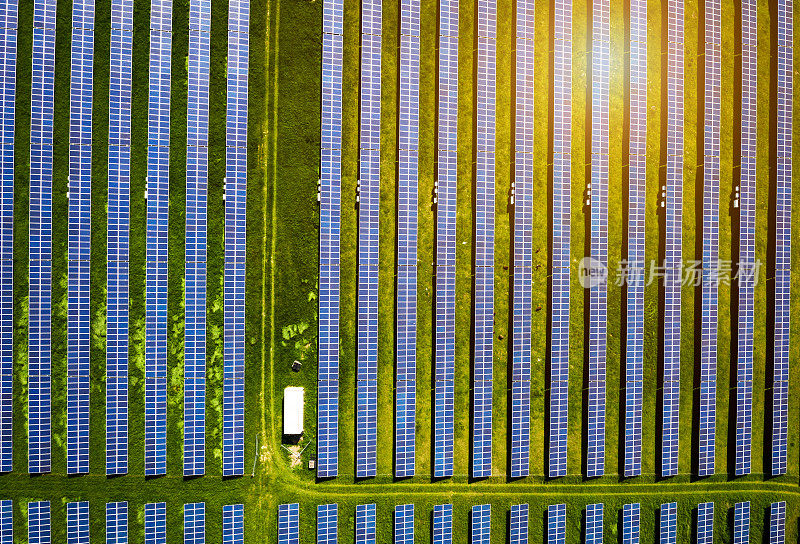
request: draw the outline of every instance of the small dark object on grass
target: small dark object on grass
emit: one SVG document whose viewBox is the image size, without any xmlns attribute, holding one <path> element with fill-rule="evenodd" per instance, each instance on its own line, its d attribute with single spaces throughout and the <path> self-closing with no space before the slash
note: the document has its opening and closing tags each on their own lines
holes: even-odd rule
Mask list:
<svg viewBox="0 0 800 544">
<path fill-rule="evenodd" d="M 295 360 L 292 364 L 292 371 L 297 372 L 299 372 L 301 368 L 302 364 L 297 360 Z"/>
<path fill-rule="evenodd" d="M 543 308 L 542 307 L 541 305 L 537 305 L 536 309 L 534 310 L 538 312 L 539 311 Z"/>
<path fill-rule="evenodd" d="M 504 337 L 502 334 L 498 336 L 499 340 L 503 340 L 504 338 Z"/>
</svg>

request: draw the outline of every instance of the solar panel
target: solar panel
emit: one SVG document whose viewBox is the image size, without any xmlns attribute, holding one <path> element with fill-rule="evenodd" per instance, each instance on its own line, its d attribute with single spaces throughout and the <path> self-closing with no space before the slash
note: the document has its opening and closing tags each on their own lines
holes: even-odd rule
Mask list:
<svg viewBox="0 0 800 544">
<path fill-rule="evenodd" d="M 491 505 L 486 504 L 473 506 L 471 510 L 471 544 L 489 544 L 491 539 Z"/>
<path fill-rule="evenodd" d="M 325 504 L 317 506 L 317 544 L 337 544 L 338 540 L 338 504 Z"/>
<path fill-rule="evenodd" d="M 585 540 L 586 544 L 602 544 L 603 540 L 603 518 L 604 504 L 590 504 L 586 506 L 585 519 Z"/>
<path fill-rule="evenodd" d="M 205 540 L 205 503 L 188 503 L 184 505 L 184 544 L 204 544 Z"/>
<path fill-rule="evenodd" d="M 292 503 L 290 504 L 281 504 L 278 508 L 278 544 L 299 544 L 299 503 Z"/>
<path fill-rule="evenodd" d="M 733 540 L 734 544 L 744 544 L 749 543 L 750 537 L 749 533 L 750 529 L 750 501 L 735 503 L 734 508 Z"/>
<path fill-rule="evenodd" d="M 433 544 L 452 544 L 452 531 L 453 509 L 452 504 L 444 504 L 440 505 L 435 505 L 433 509 Z"/>
<path fill-rule="evenodd" d="M 356 506 L 355 527 L 355 532 L 356 536 L 355 540 L 356 544 L 375 544 L 376 540 L 376 504 L 363 504 Z"/>
<path fill-rule="evenodd" d="M 785 540 L 786 501 L 773 502 L 770 507 L 769 530 L 769 544 L 784 544 Z"/>
<path fill-rule="evenodd" d="M 622 544 L 639 544 L 640 514 L 640 503 L 623 504 L 623 513 L 622 518 L 623 522 L 622 539 Z"/>
<path fill-rule="evenodd" d="M 641 475 L 642 407 L 642 398 L 644 323 L 645 218 L 647 145 L 647 0 L 630 0 L 629 114 L 628 185 L 628 217 L 626 330 L 625 377 L 625 391 L 626 397 L 625 412 L 624 475 L 628 477 Z"/>
<path fill-rule="evenodd" d="M 682 197 L 683 175 L 683 67 L 684 17 L 682 0 L 668 0 L 667 101 L 668 106 L 667 121 L 667 153 L 664 209 L 665 213 L 665 239 L 663 283 L 664 289 L 664 301 L 662 419 L 661 475 L 665 477 L 676 475 L 678 470 L 679 401 L 680 391 L 680 369 L 682 258 Z"/>
<path fill-rule="evenodd" d="M 0 500 L 0 543 L 5 544 L 13 544 L 13 501 L 9 500 Z"/>
<path fill-rule="evenodd" d="M 89 502 L 73 502 L 67 503 L 67 544 L 88 544 L 90 541 L 89 516 Z"/>
<path fill-rule="evenodd" d="M 699 544 L 713 544 L 714 512 L 714 502 L 706 502 L 698 505 L 697 510 L 697 523 L 696 527 L 697 535 L 696 542 Z"/>
<path fill-rule="evenodd" d="M 547 544 L 564 544 L 566 535 L 566 504 L 548 505 L 547 522 Z"/>
<path fill-rule="evenodd" d="M 106 544 L 128 544 L 128 502 L 113 502 L 106 504 Z"/>
<path fill-rule="evenodd" d="M 741 4 L 741 121 L 739 196 L 739 234 L 738 307 L 738 336 L 736 397 L 737 409 L 736 424 L 735 475 L 750 474 L 751 467 L 752 401 L 754 301 L 755 241 L 755 215 L 757 120 L 757 8 L 755 0 L 744 0 Z"/>
<path fill-rule="evenodd" d="M 434 476 L 438 478 L 453 476 L 453 383 L 455 364 L 455 287 L 457 176 L 458 59 L 458 0 L 442 0 L 439 4 L 439 52 L 437 141 L 438 157 L 436 180 L 436 280 L 435 385 L 436 391 L 434 407 L 435 430 L 433 439 L 434 445 Z"/>
<path fill-rule="evenodd" d="M 394 540 L 395 544 L 414 544 L 414 504 L 407 504 L 405 505 L 398 505 L 395 507 L 394 524 Z"/>
<path fill-rule="evenodd" d="M 777 117 L 776 144 L 777 162 L 775 212 L 775 256 L 774 317 L 772 426 L 772 456 L 771 475 L 785 474 L 787 469 L 788 389 L 789 377 L 791 240 L 793 97 L 793 3 L 789 0 L 778 0 L 777 5 Z"/>
<path fill-rule="evenodd" d="M 673 502 L 674 503 L 666 503 L 661 505 L 660 514 L 660 544 L 675 544 L 676 540 L 677 524 L 677 503 Z"/>
<path fill-rule="evenodd" d="M 14 354 L 13 331 L 14 324 L 13 267 L 14 245 L 14 162 L 17 37 L 17 1 L 10 1 L 3 8 L 3 20 L 0 30 L 0 40 L 2 44 L 0 51 L 0 139 L 0 232 L 0 472 L 11 472 L 13 468 L 13 370 Z"/>
<path fill-rule="evenodd" d="M 244 447 L 245 309 L 246 228 L 247 184 L 247 131 L 249 55 L 249 0 L 229 2 L 228 22 L 227 105 L 226 136 L 225 223 L 224 330 L 224 363 L 223 472 L 223 476 L 239 476 L 244 474 Z"/>
<path fill-rule="evenodd" d="M 572 33 L 571 28 L 572 0 L 556 0 L 554 16 L 554 60 L 553 77 L 554 107 L 553 130 L 553 191 L 552 195 L 553 230 L 551 264 L 552 270 L 550 379 L 549 410 L 549 441 L 548 474 L 551 478 L 566 475 L 567 465 L 566 460 L 568 406 L 566 393 L 569 369 L 569 322 L 570 304 L 569 299 L 570 265 L 571 155 L 571 87 Z"/>
<path fill-rule="evenodd" d="M 56 1 L 52 0 L 36 0 L 34 4 L 31 105 L 30 142 L 29 241 L 28 362 L 28 473 L 45 473 L 51 471 L 51 388 L 50 369 L 51 365 L 52 209 L 53 135 Z"/>
<path fill-rule="evenodd" d="M 28 544 L 50 544 L 51 540 L 51 524 L 50 501 L 28 502 Z"/>
<path fill-rule="evenodd" d="M 145 538 L 145 544 L 166 544 L 166 503 L 162 502 L 158 503 L 149 503 L 145 504 L 144 522 Z"/>
<path fill-rule="evenodd" d="M 223 505 L 223 544 L 243 544 L 244 540 L 244 508 L 243 504 Z"/>
<path fill-rule="evenodd" d="M 528 538 L 529 504 L 518 504 L 516 505 L 511 505 L 510 513 L 509 532 L 509 544 L 528 544 Z"/>
</svg>

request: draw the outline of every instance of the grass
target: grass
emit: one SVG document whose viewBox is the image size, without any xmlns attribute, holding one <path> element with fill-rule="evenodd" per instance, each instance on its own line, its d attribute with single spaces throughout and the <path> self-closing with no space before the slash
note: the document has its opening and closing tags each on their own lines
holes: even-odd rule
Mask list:
<svg viewBox="0 0 800 544">
<path fill-rule="evenodd" d="M 619 539 L 615 517 L 624 502 L 642 502 L 641 539 L 657 542 L 658 505 L 676 499 L 679 504 L 679 541 L 692 541 L 691 510 L 699 501 L 715 501 L 717 538 L 731 540 L 730 507 L 740 499 L 752 501 L 751 539 L 762 541 L 765 508 L 773 500 L 787 500 L 787 539 L 797 541 L 798 500 L 798 425 L 790 425 L 790 475 L 772 480 L 763 475 L 769 277 L 761 279 L 756 292 L 753 458 L 754 475 L 737 479 L 730 477 L 731 287 L 720 287 L 716 476 L 698 481 L 692 478 L 696 293 L 692 286 L 684 289 L 680 476 L 662 482 L 656 476 L 659 291 L 655 282 L 646 288 L 643 467 L 645 475 L 628 480 L 619 477 L 620 364 L 624 360 L 622 289 L 609 285 L 606 477 L 585 482 L 582 476 L 584 334 L 586 298 L 573 271 L 569 477 L 550 482 L 546 478 L 544 369 L 547 355 L 551 5 L 537 4 L 531 476 L 508 482 L 507 469 L 507 383 L 504 370 L 509 357 L 512 209 L 508 203 L 513 176 L 514 1 L 498 0 L 497 97 L 495 404 L 492 479 L 469 481 L 475 6 L 473 2 L 461 2 L 456 320 L 456 476 L 452 480 L 431 483 L 431 395 L 422 385 L 430 383 L 432 350 L 437 35 L 436 0 L 422 0 L 419 176 L 417 477 L 393 482 L 394 287 L 397 110 L 398 0 L 385 0 L 382 93 L 378 478 L 357 483 L 354 478 L 357 211 L 360 7 L 357 2 L 345 2 L 344 112 L 343 109 L 340 478 L 315 483 L 312 471 L 291 467 L 281 445 L 281 390 L 288 385 L 304 385 L 306 398 L 306 432 L 300 444 L 314 452 L 315 420 L 318 221 L 316 198 L 319 156 L 320 0 L 268 0 L 251 9 L 246 388 L 246 471 L 256 475 L 222 481 L 220 452 L 224 206 L 221 179 L 224 177 L 225 52 L 227 13 L 224 2 L 214 2 L 212 48 L 208 250 L 208 339 L 207 476 L 195 479 L 181 478 L 187 0 L 175 0 L 170 185 L 168 477 L 143 479 L 146 176 L 148 0 L 135 0 L 132 188 L 131 183 L 130 475 L 109 479 L 104 476 L 105 212 L 106 139 L 108 130 L 108 4 L 97 3 L 93 161 L 91 475 L 67 479 L 65 467 L 66 229 L 67 120 L 69 118 L 70 3 L 58 5 L 55 159 L 54 159 L 53 366 L 53 474 L 30 478 L 26 473 L 28 129 L 31 5 L 21 3 L 18 61 L 15 279 L 15 473 L 0 476 L 0 498 L 15 498 L 17 536 L 25 534 L 25 501 L 49 499 L 53 505 L 54 540 L 65 538 L 65 501 L 91 500 L 93 539 L 103 536 L 103 503 L 127 499 L 131 504 L 131 539 L 142 542 L 143 503 L 168 501 L 168 540 L 178 542 L 182 531 L 181 503 L 206 501 L 209 539 L 220 537 L 221 504 L 245 502 L 247 541 L 275 542 L 275 507 L 280 502 L 301 502 L 301 541 L 311 544 L 315 533 L 313 507 L 333 501 L 339 503 L 342 544 L 354 541 L 354 505 L 378 502 L 379 544 L 393 540 L 389 529 L 394 504 L 416 504 L 416 539 L 428 541 L 434 503 L 453 502 L 455 539 L 463 542 L 468 536 L 468 511 L 473 504 L 493 504 L 492 543 L 500 544 L 507 534 L 507 505 L 524 501 L 531 505 L 531 539 L 544 540 L 544 512 L 548 503 L 565 502 L 568 506 L 568 542 L 581 540 L 582 509 L 590 502 L 604 502 L 606 539 Z M 699 258 L 695 240 L 702 187 L 702 2 L 686 0 L 684 259 Z M 591 3 L 575 1 L 573 16 L 573 261 L 585 255 L 588 209 L 583 206 L 587 169 Z M 735 67 L 737 8 L 723 10 L 720 258 L 730 257 L 735 223 L 727 211 L 737 176 L 735 140 L 726 136 L 737 130 Z M 666 67 L 659 40 L 651 38 L 649 49 L 647 259 L 658 259 L 660 177 L 663 175 L 662 115 L 660 115 Z M 759 149 L 757 257 L 766 263 L 770 170 L 770 22 L 774 16 L 767 0 L 759 1 Z M 612 138 L 610 151 L 610 269 L 624 258 L 626 172 L 623 138 Z M 625 3 L 612 3 L 611 126 L 624 127 L 627 35 Z M 648 4 L 650 37 L 662 35 L 666 1 Z M 790 414 L 797 415 L 800 399 L 791 397 Z M 792 334 L 792 356 L 798 358 L 796 330 Z M 792 300 L 792 318 L 800 317 L 798 300 Z M 292 361 L 303 363 L 300 373 L 290 371 Z"/>
</svg>

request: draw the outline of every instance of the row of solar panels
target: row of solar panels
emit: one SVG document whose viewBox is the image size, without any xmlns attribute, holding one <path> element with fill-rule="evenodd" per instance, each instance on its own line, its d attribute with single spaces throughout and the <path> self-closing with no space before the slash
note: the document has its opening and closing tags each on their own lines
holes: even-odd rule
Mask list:
<svg viewBox="0 0 800 544">
<path fill-rule="evenodd" d="M 92 541 L 90 533 L 90 504 L 87 500 L 80 502 L 70 502 L 66 504 L 66 543 L 71 544 L 88 544 Z M 51 540 L 51 506 L 49 501 L 27 502 L 28 524 L 28 544 L 49 544 Z M 127 501 L 106 503 L 105 512 L 105 530 L 106 544 L 127 544 L 129 533 L 129 510 Z M 144 535 L 146 544 L 163 544 L 167 543 L 166 530 L 166 503 L 148 503 L 144 505 Z M 205 503 L 186 503 L 183 510 L 184 530 L 184 544 L 205 544 Z M 223 505 L 222 518 L 222 543 L 227 544 L 244 544 L 244 509 L 243 504 Z M 0 505 L 0 544 L 14 544 L 13 520 L 13 500 L 1 500 Z"/>
</svg>

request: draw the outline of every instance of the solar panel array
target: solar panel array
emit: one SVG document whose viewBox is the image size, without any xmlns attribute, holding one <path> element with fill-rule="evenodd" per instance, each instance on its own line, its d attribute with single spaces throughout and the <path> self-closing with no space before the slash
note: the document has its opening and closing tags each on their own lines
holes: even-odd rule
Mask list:
<svg viewBox="0 0 800 544">
<path fill-rule="evenodd" d="M 471 523 L 471 544 L 489 544 L 491 540 L 491 504 L 485 504 L 483 505 L 472 506 L 470 519 Z"/>
<path fill-rule="evenodd" d="M 585 538 L 584 542 L 587 544 L 603 544 L 603 518 L 604 506 L 601 502 L 597 504 L 590 504 L 586 506 L 585 531 Z"/>
<path fill-rule="evenodd" d="M 106 504 L 106 544 L 128 544 L 128 502 L 112 502 Z"/>
<path fill-rule="evenodd" d="M 435 420 L 434 445 L 434 476 L 438 478 L 453 476 L 455 340 L 456 217 L 457 213 L 457 149 L 459 6 L 457 0 L 440 0 L 439 5 L 439 45 L 437 163 L 436 200 L 436 332 L 434 416 Z"/>
<path fill-rule="evenodd" d="M 757 112 L 757 6 L 755 0 L 742 0 L 741 5 L 741 122 L 739 200 L 739 259 L 738 282 L 738 336 L 736 398 L 736 418 L 735 475 L 750 474 L 751 468 L 752 407 L 753 379 L 753 350 L 755 267 L 755 248 Z"/>
<path fill-rule="evenodd" d="M 548 505 L 547 522 L 547 544 L 564 544 L 566 535 L 566 504 L 562 504 Z"/>
<path fill-rule="evenodd" d="M 406 504 L 395 506 L 394 525 L 394 540 L 395 544 L 414 544 L 414 504 Z"/>
<path fill-rule="evenodd" d="M 223 457 L 223 476 L 238 476 L 244 474 L 244 459 L 245 319 L 246 223 L 247 199 L 247 136 L 249 49 L 249 24 L 250 0 L 231 0 L 228 5 L 227 108 L 226 137 L 225 222 L 224 330 Z"/>
<path fill-rule="evenodd" d="M 668 48 L 667 53 L 667 145 L 665 197 L 665 248 L 663 268 L 664 301 L 662 419 L 661 472 L 662 477 L 677 475 L 678 469 L 680 386 L 681 295 L 682 273 L 682 214 L 683 146 L 684 12 L 683 0 L 668 0 L 667 27 Z"/>
<path fill-rule="evenodd" d="M 696 540 L 697 544 L 713 544 L 714 528 L 714 502 L 706 502 L 698 505 L 697 510 L 697 524 L 696 526 L 697 536 Z"/>
<path fill-rule="evenodd" d="M 677 503 L 673 502 L 671 503 L 666 503 L 661 505 L 660 512 L 660 544 L 676 544 L 677 526 Z"/>
<path fill-rule="evenodd" d="M 355 526 L 356 544 L 375 544 L 376 540 L 376 504 L 363 504 L 356 506 Z"/>
<path fill-rule="evenodd" d="M 785 474 L 787 469 L 787 445 L 790 326 L 791 229 L 792 187 L 793 51 L 793 0 L 778 0 L 777 5 L 777 154 L 775 233 L 774 337 L 773 354 L 772 458 L 771 471 L 773 475 Z"/>
<path fill-rule="evenodd" d="M 170 98 L 172 36 L 171 28 L 172 12 L 172 0 L 151 0 L 150 37 L 150 64 L 148 131 L 148 152 L 146 257 L 147 261 L 146 278 L 145 401 L 145 476 L 162 475 L 166 473 L 166 451 L 167 335 L 167 304 L 169 184 Z"/>
<path fill-rule="evenodd" d="M 299 503 L 292 503 L 290 504 L 281 504 L 278 508 L 278 544 L 299 544 Z"/>
<path fill-rule="evenodd" d="M 452 529 L 453 511 L 452 504 L 443 504 L 441 505 L 435 505 L 433 509 L 433 516 L 432 520 L 433 530 L 433 544 L 452 544 Z"/>
<path fill-rule="evenodd" d="M 317 438 L 317 477 L 332 477 L 338 475 L 338 394 L 340 250 L 342 94 L 343 30 L 343 0 L 323 0 L 321 148 L 320 179 L 320 239 L 318 345 Z"/>
<path fill-rule="evenodd" d="M 571 150 L 572 0 L 556 0 L 554 16 L 553 103 L 553 226 L 551 264 L 552 268 L 550 381 L 549 404 L 549 450 L 548 473 L 550 477 L 566 476 L 567 468 L 568 396 L 569 366 L 569 326 L 570 304 L 569 298 L 570 276 Z"/>
<path fill-rule="evenodd" d="M 131 122 L 133 22 L 133 3 L 125 0 L 112 0 L 111 12 L 109 115 L 107 246 L 107 314 L 106 337 L 106 473 L 111 475 L 128 473 L 128 408 L 129 270 Z"/>
<path fill-rule="evenodd" d="M 589 349 L 586 471 L 587 477 L 598 477 L 604 475 L 605 457 L 605 412 L 606 378 L 608 234 L 609 119 L 610 26 L 610 0 L 593 0 L 592 5 L 592 78 L 591 111 L 592 119 L 590 200 L 591 204 L 590 267 Z"/>
<path fill-rule="evenodd" d="M 51 522 L 50 501 L 28 502 L 28 544 L 50 544 L 51 540 Z"/>
<path fill-rule="evenodd" d="M 52 201 L 55 43 L 56 27 L 56 0 L 36 0 L 34 4 L 30 142 L 29 265 L 28 382 L 28 473 L 45 473 L 51 470 L 51 296 L 52 274 Z"/>
<path fill-rule="evenodd" d="M 622 522 L 623 520 L 622 537 L 622 544 L 639 544 L 640 540 L 640 503 L 623 504 Z"/>
<path fill-rule="evenodd" d="M 13 364 L 14 360 L 13 331 L 14 324 L 13 299 L 14 174 L 15 110 L 16 86 L 17 36 L 17 0 L 9 0 L 0 14 L 0 143 L 2 147 L 0 151 L 0 472 L 10 472 L 13 468 Z"/>
<path fill-rule="evenodd" d="M 785 540 L 786 503 L 785 501 L 773 502 L 770 507 L 769 526 L 769 544 L 784 544 Z"/>
<path fill-rule="evenodd" d="M 719 193 L 720 153 L 721 24 L 720 0 L 705 0 L 705 50 L 704 133 L 703 141 L 704 151 L 703 178 L 704 176 L 702 255 L 702 300 L 701 323 L 699 423 L 698 436 L 699 444 L 698 475 L 705 476 L 713 474 L 715 469 L 716 380 L 717 358 L 719 243 Z"/>
<path fill-rule="evenodd" d="M 733 544 L 745 544 L 749 543 L 750 517 L 750 501 L 735 503 L 734 508 L 733 539 Z"/>
<path fill-rule="evenodd" d="M 512 316 L 513 338 L 512 354 L 513 358 L 511 383 L 512 393 L 511 416 L 511 459 L 510 476 L 514 478 L 529 476 L 530 425 L 532 285 L 533 267 L 532 257 L 533 201 L 534 98 L 535 4 L 534 0 L 519 0 L 516 5 L 516 65 L 515 154 L 515 177 L 513 189 L 514 219 L 513 304 Z"/>
<path fill-rule="evenodd" d="M 417 237 L 419 113 L 420 48 L 420 3 L 416 0 L 402 0 L 400 21 L 400 96 L 398 153 L 397 268 L 396 337 L 397 363 L 395 385 L 395 476 L 400 477 L 412 477 L 415 473 L 416 372 L 417 284 Z"/>
<path fill-rule="evenodd" d="M 0 544 L 13 544 L 14 541 L 13 536 L 13 501 L 9 500 L 0 500 Z"/>
<path fill-rule="evenodd" d="M 244 544 L 244 508 L 243 504 L 223 505 L 223 513 L 222 530 L 223 536 L 222 540 L 223 544 Z"/>
<path fill-rule="evenodd" d="M 75 0 L 72 5 L 71 74 L 70 89 L 70 122 L 68 204 L 68 259 L 67 384 L 67 474 L 89 473 L 90 364 L 90 280 L 92 129 L 94 33 L 94 0 Z"/>
<path fill-rule="evenodd" d="M 338 504 L 325 504 L 317 506 L 317 544 L 337 544 L 338 540 Z"/>
<path fill-rule="evenodd" d="M 206 307 L 208 150 L 210 53 L 211 0 L 191 0 L 190 4 L 189 25 L 186 180 L 185 311 L 184 361 L 184 465 L 183 472 L 185 476 L 195 476 L 205 474 L 205 407 L 206 353 Z"/>
<path fill-rule="evenodd" d="M 188 503 L 184 505 L 184 544 L 204 544 L 205 540 L 205 503 Z"/>
<path fill-rule="evenodd" d="M 529 504 L 517 504 L 511 506 L 509 524 L 509 544 L 528 544 Z"/>
<path fill-rule="evenodd" d="M 361 23 L 360 130 L 359 193 L 358 278 L 358 334 L 356 428 L 356 476 L 360 478 L 377 476 L 377 373 L 379 234 L 381 83 L 382 0 L 362 0 Z"/>
<path fill-rule="evenodd" d="M 166 503 L 162 502 L 158 503 L 149 503 L 145 504 L 144 522 L 145 536 L 145 544 L 166 544 Z"/>
<path fill-rule="evenodd" d="M 67 503 L 67 544 L 89 544 L 90 540 L 89 517 L 89 502 L 84 501 L 82 502 L 73 502 Z"/>
<path fill-rule="evenodd" d="M 473 316 L 474 330 L 472 457 L 472 476 L 476 478 L 491 477 L 492 459 L 492 402 L 494 294 L 495 133 L 496 27 L 497 11 L 496 0 L 478 0 L 477 27 L 477 138 L 475 174 L 475 217 L 474 221 L 475 243 Z"/>
</svg>

